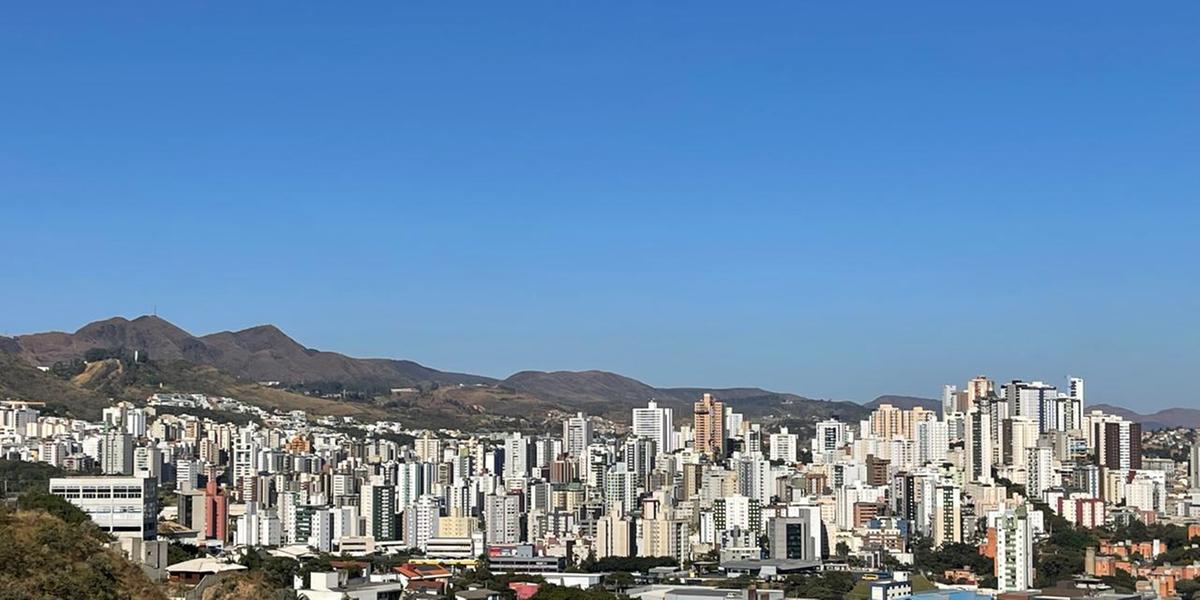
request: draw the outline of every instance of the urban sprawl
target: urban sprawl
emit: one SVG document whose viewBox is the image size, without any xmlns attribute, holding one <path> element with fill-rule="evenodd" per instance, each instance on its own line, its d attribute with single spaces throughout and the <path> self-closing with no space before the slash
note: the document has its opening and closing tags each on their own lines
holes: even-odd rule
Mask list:
<svg viewBox="0 0 1200 600">
<path fill-rule="evenodd" d="M 915 598 L 1169 598 L 1200 576 L 1200 491 L 1200 448 L 1188 430 L 1143 431 L 1139 423 L 1084 407 L 1084 380 L 1069 377 L 1063 390 L 1039 381 L 996 382 L 981 376 L 943 390 L 940 410 L 880 404 L 860 423 L 822 418 L 784 426 L 752 422 L 713 394 L 699 396 L 689 413 L 651 402 L 633 410 L 627 425 L 577 413 L 551 434 L 420 429 L 401 423 L 272 411 L 231 399 L 194 394 L 156 394 L 137 404 L 123 402 L 106 408 L 100 423 L 43 414 L 37 402 L 12 400 L 0 406 L 0 451 L 5 459 L 50 464 L 68 475 L 49 479 L 47 492 L 78 507 L 148 574 L 186 589 L 246 569 L 248 551 L 322 566 L 294 579 L 295 595 L 317 599 L 452 598 L 467 600 L 528 599 L 542 586 L 601 589 L 644 600 L 770 600 L 811 597 L 805 586 L 841 584 L 844 592 L 875 600 Z M 173 561 L 171 547 L 187 547 L 190 559 Z M 373 557 L 398 557 L 384 569 Z"/>
</svg>

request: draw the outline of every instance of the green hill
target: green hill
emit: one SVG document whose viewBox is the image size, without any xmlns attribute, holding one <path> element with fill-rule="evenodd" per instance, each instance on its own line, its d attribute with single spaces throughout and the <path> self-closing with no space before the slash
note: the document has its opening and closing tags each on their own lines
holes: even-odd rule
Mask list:
<svg viewBox="0 0 1200 600">
<path fill-rule="evenodd" d="M 44 510 L 11 510 L 0 508 L 0 599 L 54 600 L 68 598 L 111 599 L 165 599 L 165 595 L 138 567 L 107 546 L 104 534 L 89 522 L 68 523 Z"/>
</svg>

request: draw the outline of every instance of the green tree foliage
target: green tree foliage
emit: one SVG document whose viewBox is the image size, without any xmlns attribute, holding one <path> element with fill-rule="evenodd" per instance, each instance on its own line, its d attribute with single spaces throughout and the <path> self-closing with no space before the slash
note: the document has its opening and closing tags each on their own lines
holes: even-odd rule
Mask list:
<svg viewBox="0 0 1200 600">
<path fill-rule="evenodd" d="M 1181 600 L 1195 600 L 1200 597 L 1200 579 L 1181 579 L 1176 584 L 1176 593 L 1180 596 Z"/>
<path fill-rule="evenodd" d="M 605 585 L 619 593 L 621 593 L 633 586 L 635 582 L 634 578 L 630 573 L 618 571 L 609 574 L 605 576 L 604 581 Z"/>
<path fill-rule="evenodd" d="M 650 568 L 667 566 L 678 567 L 678 563 L 675 559 L 668 557 L 642 557 L 607 557 L 600 559 L 589 565 L 585 570 L 589 572 L 608 572 L 621 571 L 629 573 L 638 572 L 647 572 Z"/>
<path fill-rule="evenodd" d="M 43 463 L 8 460 L 0 460 L 0 490 L 19 493 L 32 490 L 44 492 L 48 490 L 50 478 L 71 475 L 66 470 Z"/>
<path fill-rule="evenodd" d="M 531 600 L 617 600 L 618 596 L 599 587 L 587 589 L 582 589 L 571 587 L 566 587 L 549 584 L 543 584 Z"/>
<path fill-rule="evenodd" d="M 1101 578 L 1102 581 L 1113 587 L 1116 591 L 1127 592 L 1133 592 L 1136 588 L 1136 580 L 1133 576 L 1126 572 L 1118 569 L 1113 576 Z"/>
<path fill-rule="evenodd" d="M 786 597 L 814 598 L 820 600 L 841 600 L 855 587 L 855 582 L 851 573 L 835 571 L 829 571 L 820 573 L 789 576 L 782 582 Z"/>
<path fill-rule="evenodd" d="M 71 598 L 109 600 L 133 598 L 155 600 L 165 597 L 140 569 L 117 552 L 108 548 L 97 530 L 89 523 L 71 524 L 44 510 L 24 510 L 17 512 L 0 510 L 0 600 L 46 600 Z"/>
<path fill-rule="evenodd" d="M 249 572 L 262 572 L 263 580 L 269 585 L 278 589 L 292 589 L 294 576 L 301 572 L 301 566 L 297 561 L 290 558 L 273 556 L 262 550 L 251 549 L 246 552 L 239 561 L 241 565 L 246 566 Z M 326 563 L 318 561 L 313 567 L 324 567 Z M 315 569 L 311 568 L 305 572 L 306 578 Z"/>
<path fill-rule="evenodd" d="M 172 541 L 168 545 L 168 559 L 167 564 L 170 565 L 204 556 L 204 552 L 195 546 Z"/>
<path fill-rule="evenodd" d="M 44 491 L 30 490 L 22 494 L 18 500 L 18 507 L 23 510 L 40 510 L 48 513 L 71 525 L 78 525 L 87 524 L 93 526 L 88 515 L 79 508 L 62 498 Z M 105 535 L 97 530 L 100 535 Z"/>
<path fill-rule="evenodd" d="M 980 554 L 977 546 L 965 543 L 947 543 L 935 550 L 930 539 L 926 537 L 914 538 L 912 545 L 914 556 L 914 568 L 938 580 L 944 580 L 944 574 L 947 570 L 967 568 L 978 577 L 990 576 L 993 570 L 993 560 Z"/>
<path fill-rule="evenodd" d="M 1095 533 L 1084 528 L 1076 527 L 1064 518 L 1050 510 L 1044 503 L 1034 502 L 1034 507 L 1042 512 L 1047 528 L 1050 532 L 1049 538 L 1037 547 L 1034 559 L 1036 577 L 1035 585 L 1039 587 L 1048 587 L 1083 572 L 1086 549 L 1098 545 L 1098 539 Z"/>
</svg>

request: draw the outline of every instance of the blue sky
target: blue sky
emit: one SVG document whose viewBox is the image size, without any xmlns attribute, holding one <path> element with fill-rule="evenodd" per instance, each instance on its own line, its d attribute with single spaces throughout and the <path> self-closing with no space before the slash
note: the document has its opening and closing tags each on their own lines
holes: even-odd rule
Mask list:
<svg viewBox="0 0 1200 600">
<path fill-rule="evenodd" d="M 1192 380 L 1200 357 L 1200 198 L 1200 6 L 1195 3 L 763 3 L 280 3 L 33 3 L 5 8 L 0 29 L 0 334 L 73 329 L 96 318 L 157 312 L 196 334 L 273 322 L 309 346 L 360 355 L 409 358 L 440 368 L 503 376 L 520 369 L 607 369 L 658 385 L 759 386 L 828 398 L 868 400 L 883 392 L 937 396 L 941 384 L 983 373 L 999 378 L 1087 377 L 1089 399 L 1144 408 L 1200 405 Z"/>
</svg>

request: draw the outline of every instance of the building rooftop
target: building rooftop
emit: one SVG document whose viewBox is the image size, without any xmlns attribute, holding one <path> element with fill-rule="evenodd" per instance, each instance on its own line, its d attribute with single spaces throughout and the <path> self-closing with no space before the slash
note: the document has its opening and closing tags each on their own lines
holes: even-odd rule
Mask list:
<svg viewBox="0 0 1200 600">
<path fill-rule="evenodd" d="M 218 573 L 228 571 L 244 570 L 248 567 L 239 564 L 224 562 L 214 558 L 203 557 L 185 561 L 167 566 L 166 569 L 169 573 Z"/>
</svg>

